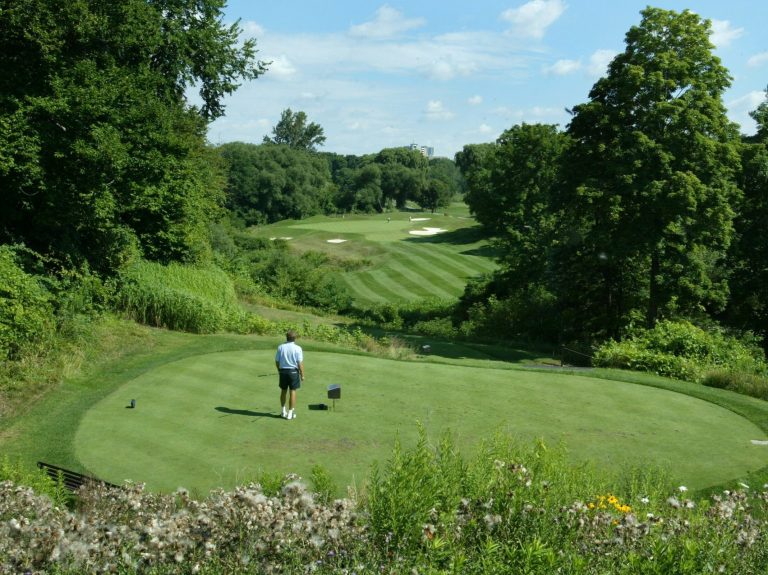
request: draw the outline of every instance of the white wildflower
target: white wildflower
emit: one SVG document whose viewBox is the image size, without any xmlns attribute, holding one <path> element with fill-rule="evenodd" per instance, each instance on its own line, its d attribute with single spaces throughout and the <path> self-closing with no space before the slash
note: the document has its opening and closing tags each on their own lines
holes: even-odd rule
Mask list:
<svg viewBox="0 0 768 575">
<path fill-rule="evenodd" d="M 678 487 L 678 491 L 682 493 L 687 492 L 688 490 L 688 489 L 685 485 L 681 485 Z"/>
</svg>

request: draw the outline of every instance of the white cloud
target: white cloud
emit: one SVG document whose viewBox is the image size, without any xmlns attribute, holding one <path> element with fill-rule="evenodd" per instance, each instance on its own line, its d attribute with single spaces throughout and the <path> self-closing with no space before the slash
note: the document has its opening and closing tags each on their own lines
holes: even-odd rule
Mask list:
<svg viewBox="0 0 768 575">
<path fill-rule="evenodd" d="M 753 67 L 759 67 L 767 63 L 768 63 L 768 52 L 761 52 L 750 57 L 747 62 L 748 66 Z"/>
<path fill-rule="evenodd" d="M 469 104 L 474 106 L 482 104 L 484 98 L 480 95 L 475 95 L 470 97 L 467 101 Z"/>
<path fill-rule="evenodd" d="M 257 23 L 253 21 L 247 21 L 239 23 L 242 29 L 245 36 L 250 37 L 256 36 L 257 37 L 263 36 L 265 34 L 265 30 L 262 26 Z"/>
<path fill-rule="evenodd" d="M 449 120 L 453 118 L 454 114 L 446 108 L 442 101 L 438 100 L 430 100 L 427 104 L 425 112 L 426 117 L 431 120 Z"/>
<path fill-rule="evenodd" d="M 756 122 L 750 117 L 749 113 L 755 109 L 766 100 L 766 92 L 754 90 L 740 97 L 735 98 L 726 102 L 726 106 L 728 110 L 728 118 L 740 125 L 742 133 L 748 134 L 756 132 L 757 126 Z"/>
<path fill-rule="evenodd" d="M 482 134 L 486 135 L 490 134 L 494 132 L 493 128 L 487 124 L 484 123 L 479 126 L 478 131 Z"/>
<path fill-rule="evenodd" d="M 573 73 L 581 69 L 581 62 L 578 60 L 571 60 L 563 59 L 557 61 L 552 65 L 544 68 L 544 72 L 547 74 L 566 75 Z"/>
<path fill-rule="evenodd" d="M 277 76 L 281 78 L 286 78 L 296 74 L 297 70 L 291 60 L 286 55 L 282 55 L 275 57 L 266 57 L 265 60 L 272 63 L 268 66 L 268 71 L 266 77 Z"/>
<path fill-rule="evenodd" d="M 608 49 L 598 49 L 590 57 L 589 64 L 587 68 L 590 76 L 597 77 L 603 76 L 607 71 L 608 66 L 618 53 L 616 51 Z"/>
<path fill-rule="evenodd" d="M 726 105 L 730 111 L 735 112 L 741 111 L 742 112 L 748 112 L 756 109 L 762 102 L 766 100 L 766 92 L 762 91 L 751 91 L 745 95 L 729 101 Z"/>
<path fill-rule="evenodd" d="M 422 18 L 406 19 L 402 13 L 386 4 L 377 9 L 374 20 L 361 24 L 351 26 L 349 32 L 352 36 L 372 38 L 388 38 L 412 29 L 421 27 L 427 22 Z"/>
<path fill-rule="evenodd" d="M 744 32 L 744 28 L 734 28 L 730 21 L 724 20 L 717 20 L 713 19 L 711 22 L 712 32 L 710 39 L 713 44 L 718 48 L 730 45 L 732 41 L 742 36 Z"/>
<path fill-rule="evenodd" d="M 512 35 L 539 39 L 543 37 L 547 28 L 557 20 L 568 7 L 562 0 L 531 0 L 517 8 L 509 9 L 502 13 L 501 17 L 513 26 L 508 32 Z"/>
</svg>

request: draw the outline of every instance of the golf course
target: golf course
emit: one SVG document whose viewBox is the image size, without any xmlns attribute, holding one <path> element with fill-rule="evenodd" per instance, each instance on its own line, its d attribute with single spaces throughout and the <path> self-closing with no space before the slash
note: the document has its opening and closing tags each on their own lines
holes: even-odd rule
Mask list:
<svg viewBox="0 0 768 575">
<path fill-rule="evenodd" d="M 428 342 L 431 352 L 395 360 L 328 343 L 302 339 L 307 377 L 298 395 L 297 419 L 288 422 L 280 417 L 274 350 L 282 337 L 226 334 L 195 335 L 143 328 L 135 349 L 67 381 L 20 417 L 2 438 L 7 452 L 80 470 L 113 483 L 140 482 L 152 490 L 170 492 L 182 486 L 203 496 L 214 488 L 232 488 L 244 482 L 294 473 L 307 478 L 317 465 L 325 469 L 342 495 L 348 487 L 363 488 L 373 464 L 385 462 L 396 440 L 412 446 L 422 428 L 433 441 L 448 432 L 460 450 L 469 457 L 483 441 L 500 433 L 528 444 L 538 440 L 566 449 L 570 460 L 617 476 L 646 467 L 663 469 L 674 481 L 696 490 L 724 484 L 764 468 L 767 456 L 764 402 L 721 390 L 630 372 L 563 369 L 550 357 L 501 345 L 427 339 L 411 340 L 417 348 Z M 456 215 L 399 212 L 390 216 L 319 217 L 255 228 L 254 235 L 291 241 L 297 250 L 327 250 L 340 259 L 366 258 L 366 268 L 342 274 L 358 301 L 372 302 L 456 294 L 469 277 L 494 267 L 483 242 L 476 238 L 472 220 Z M 283 311 L 283 318 L 293 323 L 330 321 L 304 311 Z M 328 400 L 327 387 L 340 385 L 341 399 Z M 411 234 L 434 222 L 428 235 Z"/>
<path fill-rule="evenodd" d="M 356 301 L 363 303 L 376 303 L 415 300 L 425 298 L 456 298 L 461 294 L 468 279 L 495 269 L 490 250 L 479 229 L 467 216 L 466 206 L 458 205 L 440 214 L 397 212 L 375 216 L 357 215 L 331 218 L 319 216 L 300 221 L 286 221 L 256 229 L 255 236 L 283 240 L 300 250 L 318 250 L 343 260 L 363 260 L 369 263 L 363 269 L 345 272 L 341 277 Z"/>
</svg>

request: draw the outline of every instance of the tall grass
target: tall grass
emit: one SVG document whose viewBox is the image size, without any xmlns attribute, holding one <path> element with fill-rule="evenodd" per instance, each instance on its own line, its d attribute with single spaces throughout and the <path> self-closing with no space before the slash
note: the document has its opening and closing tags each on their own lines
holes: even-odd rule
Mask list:
<svg viewBox="0 0 768 575">
<path fill-rule="evenodd" d="M 242 316 L 232 280 L 224 271 L 215 267 L 196 267 L 173 263 L 166 266 L 154 262 L 140 261 L 121 271 L 119 278 L 120 285 L 117 294 L 117 307 L 131 319 L 147 325 L 195 333 L 212 333 L 224 330 L 236 323 Z"/>
</svg>

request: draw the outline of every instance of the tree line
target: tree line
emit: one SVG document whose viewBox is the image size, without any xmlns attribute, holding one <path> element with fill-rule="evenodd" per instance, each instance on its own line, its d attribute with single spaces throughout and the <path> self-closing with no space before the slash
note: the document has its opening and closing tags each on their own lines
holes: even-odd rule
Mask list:
<svg viewBox="0 0 768 575">
<path fill-rule="evenodd" d="M 216 148 L 227 165 L 227 207 L 237 221 L 246 226 L 270 223 L 286 219 L 300 219 L 319 214 L 352 213 L 376 213 L 404 208 L 409 201 L 433 212 L 447 205 L 454 196 L 463 192 L 463 178 L 452 160 L 447 158 L 426 158 L 418 151 L 404 147 L 383 149 L 379 153 L 360 156 L 317 152 L 317 146 L 323 145 L 325 138 L 323 128 L 314 122 L 307 123 L 307 115 L 304 111 L 293 112 L 290 108 L 284 110 L 270 137 L 266 136 L 261 145 L 238 142 L 224 144 Z"/>
<path fill-rule="evenodd" d="M 490 297 L 509 334 L 532 336 L 547 340 L 584 341 L 619 338 L 638 327 L 652 327 L 662 318 L 686 318 L 702 323 L 720 321 L 739 330 L 750 330 L 765 338 L 768 322 L 768 103 L 764 102 L 751 114 L 759 126 L 755 137 L 741 137 L 738 126 L 728 120 L 722 97 L 732 78 L 713 51 L 710 22 L 687 10 L 680 13 L 650 7 L 642 11 L 642 21 L 626 33 L 626 49 L 612 60 L 607 73 L 593 85 L 587 102 L 574 106 L 565 131 L 553 125 L 517 125 L 504 132 L 495 143 L 465 146 L 455 159 L 469 185 L 466 200 L 478 220 L 496 240 L 501 266 L 497 274 L 469 286 L 463 298 L 464 314 L 488 310 Z"/>
</svg>

